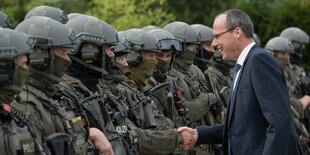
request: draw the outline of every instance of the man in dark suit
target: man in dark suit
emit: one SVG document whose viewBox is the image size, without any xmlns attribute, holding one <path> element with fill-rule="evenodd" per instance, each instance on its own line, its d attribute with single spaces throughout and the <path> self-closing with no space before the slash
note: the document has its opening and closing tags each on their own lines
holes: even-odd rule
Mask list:
<svg viewBox="0 0 310 155">
<path fill-rule="evenodd" d="M 302 154 L 300 142 L 294 127 L 290 111 L 289 97 L 286 86 L 284 75 L 280 66 L 275 58 L 255 44 L 253 38 L 253 24 L 249 16 L 241 10 L 233 9 L 220 14 L 216 17 L 213 25 L 214 35 L 213 47 L 218 49 L 224 60 L 231 60 L 236 61 L 235 71 L 230 93 L 228 110 L 226 119 L 223 124 L 212 126 L 202 126 L 195 129 L 184 127 L 178 129 L 179 132 L 191 132 L 193 137 L 184 138 L 184 144 L 179 146 L 180 149 L 188 149 L 195 145 L 209 143 L 222 143 L 224 154 L 233 155 L 259 155 L 263 154 L 278 155 L 297 155 Z"/>
</svg>

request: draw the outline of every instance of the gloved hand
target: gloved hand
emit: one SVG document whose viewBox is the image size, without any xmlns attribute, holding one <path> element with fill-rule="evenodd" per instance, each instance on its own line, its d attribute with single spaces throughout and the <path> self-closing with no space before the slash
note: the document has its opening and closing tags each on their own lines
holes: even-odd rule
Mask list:
<svg viewBox="0 0 310 155">
<path fill-rule="evenodd" d="M 223 108 L 223 104 L 221 100 L 217 98 L 217 102 L 216 103 L 212 105 L 210 109 L 213 114 L 216 115 L 220 114 L 222 112 Z"/>
</svg>

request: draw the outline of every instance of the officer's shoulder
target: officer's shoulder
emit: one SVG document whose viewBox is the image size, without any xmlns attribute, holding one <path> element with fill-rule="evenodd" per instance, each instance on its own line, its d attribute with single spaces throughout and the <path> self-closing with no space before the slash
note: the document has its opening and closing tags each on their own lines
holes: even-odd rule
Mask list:
<svg viewBox="0 0 310 155">
<path fill-rule="evenodd" d="M 44 92 L 41 91 L 29 85 L 24 85 L 22 90 L 20 94 L 21 100 L 23 102 L 34 102 L 36 103 L 41 101 L 38 99 L 46 100 L 44 101 L 49 101 L 49 99 Z"/>
</svg>

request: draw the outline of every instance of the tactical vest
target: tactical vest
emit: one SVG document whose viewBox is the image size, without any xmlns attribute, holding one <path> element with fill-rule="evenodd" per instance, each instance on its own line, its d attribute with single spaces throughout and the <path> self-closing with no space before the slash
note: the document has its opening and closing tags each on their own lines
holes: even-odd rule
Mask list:
<svg viewBox="0 0 310 155">
<path fill-rule="evenodd" d="M 80 81 L 79 80 L 69 76 L 65 76 L 66 80 L 68 80 L 63 83 L 59 83 L 62 85 L 62 89 L 65 89 L 67 93 L 74 95 L 76 99 L 81 105 L 86 112 L 86 114 L 89 119 L 89 124 L 101 130 L 105 135 L 111 144 L 114 152 L 116 154 L 125 154 L 128 152 L 125 147 L 123 143 L 124 143 L 121 137 L 117 132 L 111 122 L 111 120 L 108 115 L 101 110 L 103 106 L 98 104 L 99 102 L 97 101 L 102 101 L 103 104 L 104 100 L 104 96 L 101 96 L 101 98 L 98 98 L 99 95 L 96 95 L 88 90 L 86 86 Z M 74 92 L 72 91 L 75 90 Z M 89 95 L 91 96 L 86 96 Z"/>
<path fill-rule="evenodd" d="M 191 65 L 188 69 L 187 71 L 182 71 L 175 67 L 171 69 L 169 76 L 172 76 L 168 78 L 174 78 L 176 82 L 178 88 L 181 90 L 182 94 L 187 101 L 190 101 L 198 97 L 200 93 L 209 93 L 210 91 L 208 87 L 207 82 L 203 74 L 197 66 L 193 65 Z M 217 148 L 217 146 L 208 144 L 204 144 L 202 145 L 196 146 L 191 150 L 186 153 L 188 154 L 208 154 L 212 155 Z M 203 116 L 200 114 L 201 119 L 197 121 L 193 122 L 191 122 L 188 126 L 193 128 L 193 127 L 205 125 L 210 125 L 211 123 L 209 122 L 214 122 L 214 116 L 212 116 L 211 112 L 207 112 L 206 115 Z"/>
<path fill-rule="evenodd" d="M 0 145 L 0 154 L 14 154 L 12 155 L 18 154 L 16 155 L 23 154 L 27 155 L 36 154 L 46 154 L 50 151 L 45 146 L 43 150 L 42 143 L 39 139 L 40 138 L 34 130 L 35 126 L 35 125 L 31 119 L 26 117 L 22 112 L 18 110 L 14 107 L 6 105 L 6 108 L 0 109 L 0 115 L 8 115 L 9 113 L 14 114 L 10 118 L 5 120 L 1 119 L 0 123 L 1 128 L 0 129 L 1 140 Z M 1 118 L 5 117 L 1 116 Z"/>
<path fill-rule="evenodd" d="M 24 103 L 24 107 L 26 107 L 26 114 L 31 115 L 36 119 L 34 120 L 43 127 L 44 131 L 47 136 L 56 132 L 61 133 L 68 133 L 71 138 L 71 152 L 74 154 L 83 154 L 87 151 L 88 145 L 88 140 L 87 142 L 88 135 L 84 128 L 83 120 L 82 120 L 81 116 L 76 116 L 73 110 L 75 108 L 73 103 L 69 101 L 66 97 L 57 95 L 52 97 L 53 98 L 48 98 L 44 93 L 37 89 L 29 85 L 26 85 L 23 92 L 21 94 L 22 99 L 20 103 Z M 33 105 L 33 109 L 27 109 L 28 104 Z M 38 111 L 34 113 L 34 111 Z M 27 92 L 24 91 L 27 90 Z"/>
<path fill-rule="evenodd" d="M 106 99 L 107 103 L 105 108 L 106 108 L 109 114 L 110 120 L 112 121 L 116 131 L 122 136 L 123 146 L 126 150 L 127 154 L 138 154 L 138 142 L 136 134 L 132 127 L 133 123 L 128 119 L 127 118 L 128 115 L 126 109 L 123 108 L 121 104 L 119 99 L 120 95 L 116 86 L 113 81 L 105 78 L 101 78 L 100 80 L 99 78 L 98 88 L 98 92 L 103 93 Z"/>
<path fill-rule="evenodd" d="M 174 93 L 177 93 L 178 89 L 174 84 L 175 82 L 173 78 L 169 77 L 168 78 L 165 82 L 161 83 L 157 81 L 156 80 L 155 78 L 151 77 L 148 83 L 153 87 L 149 90 L 153 97 L 157 99 L 160 103 L 158 108 L 165 116 L 173 121 L 177 127 L 187 126 L 190 122 L 190 121 L 186 116 L 186 114 L 182 116 L 179 115 L 177 110 L 176 108 L 176 104 L 177 104 L 174 98 Z M 182 107 L 185 113 L 187 112 L 186 106 Z M 183 104 L 182 102 L 178 104 Z"/>
<path fill-rule="evenodd" d="M 139 121 L 131 119 L 129 120 L 135 124 L 133 125 L 129 123 L 128 126 L 129 128 L 134 129 L 137 134 L 138 139 L 139 143 L 139 152 L 143 154 L 170 154 L 174 152 L 174 150 L 182 139 L 181 135 L 179 135 L 176 131 L 174 122 L 164 116 L 160 109 L 158 109 L 159 102 L 155 99 L 150 96 L 147 91 L 151 87 L 137 88 L 133 83 L 129 82 L 123 82 L 116 87 L 122 92 L 123 91 L 129 92 L 130 96 L 132 100 L 132 105 L 136 110 L 138 114 Z M 151 107 L 154 115 L 154 119 L 156 126 L 151 126 L 152 123 L 148 123 L 146 113 L 149 113 L 145 109 L 145 105 L 149 98 L 151 98 Z M 129 113 L 130 106 L 125 102 L 121 102 L 125 110 Z"/>
</svg>

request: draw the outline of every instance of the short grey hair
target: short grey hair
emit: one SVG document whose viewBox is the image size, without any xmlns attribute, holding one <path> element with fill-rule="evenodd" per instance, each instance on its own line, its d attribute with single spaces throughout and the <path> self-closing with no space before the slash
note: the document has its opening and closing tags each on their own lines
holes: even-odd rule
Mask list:
<svg viewBox="0 0 310 155">
<path fill-rule="evenodd" d="M 246 13 L 241 10 L 237 9 L 230 9 L 232 10 L 228 10 L 220 14 L 220 15 L 224 14 L 228 15 L 226 17 L 226 26 L 228 30 L 235 29 L 233 28 L 239 27 L 241 28 L 247 38 L 253 38 L 253 34 L 254 30 L 253 23 L 251 19 Z"/>
</svg>

